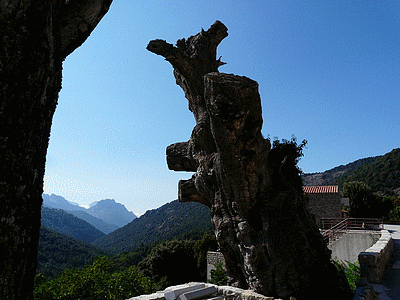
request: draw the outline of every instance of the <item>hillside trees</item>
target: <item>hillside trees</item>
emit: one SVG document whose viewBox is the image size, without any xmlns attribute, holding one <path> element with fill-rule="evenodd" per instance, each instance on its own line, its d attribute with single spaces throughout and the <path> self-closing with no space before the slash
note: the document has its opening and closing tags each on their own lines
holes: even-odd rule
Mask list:
<svg viewBox="0 0 400 300">
<path fill-rule="evenodd" d="M 170 285 L 175 285 L 193 281 L 202 281 L 198 267 L 197 261 L 194 249 L 195 242 L 191 240 L 172 240 L 170 241 L 165 241 L 154 247 L 147 257 L 141 261 L 138 265 L 143 274 L 150 277 L 154 281 L 159 281 L 163 279 Z"/>
<path fill-rule="evenodd" d="M 399 216 L 398 213 L 400 210 L 398 207 L 399 201 L 394 197 L 381 196 L 373 193 L 371 187 L 362 181 L 350 181 L 343 184 L 343 195 L 349 198 L 350 202 L 349 210 L 349 214 L 351 217 L 362 218 L 382 218 L 393 221 L 397 221 Z"/>
<path fill-rule="evenodd" d="M 52 279 L 59 276 L 63 270 L 70 268 L 75 269 L 81 268 L 92 263 L 97 256 L 104 255 L 107 253 L 95 247 L 71 237 L 58 232 L 56 232 L 42 226 L 40 232 L 40 240 L 38 248 L 38 256 L 37 273 L 43 273 L 47 279 Z"/>
<path fill-rule="evenodd" d="M 93 244 L 94 245 L 112 253 L 120 253 L 132 251 L 142 245 L 152 245 L 168 239 L 178 238 L 183 239 L 197 239 L 202 237 L 205 232 L 212 232 L 212 227 L 210 219 L 210 211 L 206 207 L 196 203 L 180 203 L 176 200 L 162 206 L 157 209 L 147 211 L 144 215 L 125 226 L 95 241 Z"/>
<path fill-rule="evenodd" d="M 350 216 L 354 217 L 358 216 L 359 217 L 363 216 L 364 217 L 369 217 L 370 213 L 370 210 L 373 205 L 373 199 L 372 195 L 371 188 L 363 182 L 351 181 L 353 182 L 348 182 L 344 184 L 343 189 L 343 195 L 349 198 L 350 203 Z"/>
<path fill-rule="evenodd" d="M 113 0 L 54 0 L 34 1 L 0 0 L 0 34 L 2 45 L 0 52 L 0 159 L 1 166 L 0 177 L 0 247 L 2 251 L 2 259 L 0 265 L 0 299 L 31 299 L 36 266 L 37 248 L 39 239 L 40 219 L 45 161 L 52 120 L 61 86 L 62 72 L 62 62 L 67 56 L 84 42 L 108 10 Z"/>
<path fill-rule="evenodd" d="M 400 188 L 400 148 L 397 148 L 377 159 L 374 162 L 356 170 L 354 172 L 351 176 L 348 181 L 361 181 L 365 182 L 369 186 L 370 186 L 373 192 L 379 192 L 388 196 L 394 196 L 394 190 Z"/>
<path fill-rule="evenodd" d="M 42 274 L 36 275 L 36 286 L 34 296 L 34 300 L 47 300 L 56 299 L 60 300 L 79 299 L 95 300 L 100 299 L 118 300 L 151 293 L 164 287 L 164 285 L 156 284 L 149 278 L 143 275 L 136 266 L 131 266 L 125 269 L 115 271 L 114 263 L 110 258 L 104 257 L 99 257 L 89 266 L 80 271 L 66 270 L 57 278 L 51 281 L 45 282 Z"/>
<path fill-rule="evenodd" d="M 91 243 L 97 239 L 98 239 L 106 235 L 105 234 L 90 224 L 83 220 L 65 211 L 61 210 L 53 209 L 46 207 L 42 207 L 41 216 L 41 224 L 49 229 L 63 233 L 71 236 L 87 243 Z"/>
<path fill-rule="evenodd" d="M 257 82 L 245 77 L 219 73 L 218 68 L 225 63 L 216 58 L 217 46 L 228 35 L 227 28 L 218 20 L 207 30 L 185 39 L 178 40 L 175 46 L 163 40 L 153 40 L 147 45 L 148 50 L 163 57 L 173 66 L 176 83 L 182 88 L 189 103 L 189 109 L 194 115 L 196 123 L 189 141 L 177 143 L 167 147 L 167 163 L 170 170 L 195 172 L 191 179 L 180 181 L 178 185 L 178 199 L 182 202 L 199 202 L 209 207 L 217 241 L 225 258 L 229 284 L 244 288 L 249 288 L 265 295 L 283 298 L 294 297 L 301 299 L 320 299 L 320 289 L 330 290 L 332 298 L 345 299 L 351 294 L 344 276 L 339 275 L 330 260 L 330 254 L 307 207 L 302 188 L 302 182 L 297 165 L 303 144 L 297 145 L 295 140 L 271 143 L 269 139 L 263 139 L 261 132 L 263 120 Z"/>
<path fill-rule="evenodd" d="M 216 250 L 217 244 L 214 237 L 207 233 L 200 240 L 180 240 L 176 239 L 165 241 L 152 247 L 142 247 L 130 252 L 111 257 L 99 256 L 94 260 L 92 249 L 81 249 L 61 243 L 60 247 L 65 248 L 65 252 L 72 254 L 65 257 L 55 257 L 60 259 L 64 259 L 63 263 L 73 269 L 66 269 L 56 278 L 52 278 L 51 268 L 45 269 L 46 273 L 38 273 L 35 279 L 35 299 L 124 299 L 161 290 L 172 284 L 179 284 L 191 281 L 206 281 L 206 255 L 208 250 Z M 91 264 L 86 264 L 86 260 L 92 260 Z M 66 237 L 67 241 L 71 242 L 72 238 Z M 75 265 L 80 260 L 81 265 Z M 52 247 L 57 247 L 53 242 Z M 83 242 L 75 241 L 83 244 Z"/>
</svg>

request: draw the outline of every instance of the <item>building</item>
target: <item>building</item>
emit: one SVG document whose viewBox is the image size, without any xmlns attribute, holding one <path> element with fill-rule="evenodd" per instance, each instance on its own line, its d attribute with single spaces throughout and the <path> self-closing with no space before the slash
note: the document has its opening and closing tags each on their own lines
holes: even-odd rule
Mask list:
<svg viewBox="0 0 400 300">
<path fill-rule="evenodd" d="M 337 186 L 303 186 L 303 190 L 307 199 L 308 199 L 311 212 L 315 215 L 317 224 L 320 224 L 320 219 L 325 218 L 342 218 L 342 203 L 345 204 L 347 199 L 347 206 L 348 204 L 348 198 L 342 198 L 342 193 Z"/>
</svg>

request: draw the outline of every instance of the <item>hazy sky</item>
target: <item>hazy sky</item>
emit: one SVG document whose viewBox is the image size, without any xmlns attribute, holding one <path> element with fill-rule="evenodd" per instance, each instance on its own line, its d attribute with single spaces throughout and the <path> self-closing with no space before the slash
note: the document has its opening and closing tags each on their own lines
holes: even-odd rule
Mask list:
<svg viewBox="0 0 400 300">
<path fill-rule="evenodd" d="M 189 178 L 192 174 L 167 170 L 164 148 L 173 143 L 189 140 L 195 122 L 182 91 L 175 83 L 172 66 L 161 57 L 147 51 L 146 46 L 150 40 L 160 38 L 174 44 L 178 39 L 196 34 L 203 28 L 206 30 L 218 19 L 228 27 L 229 36 L 223 40 L 218 49 L 218 54 L 227 65 L 220 67 L 220 72 L 246 76 L 258 82 L 262 102 L 264 123 L 262 132 L 265 137 L 288 139 L 295 135 L 299 141 L 307 139 L 308 146 L 299 165 L 305 173 L 320 172 L 361 158 L 385 154 L 400 145 L 400 1 L 320 1 L 243 1 L 136 1 L 114 0 L 110 10 L 86 42 L 65 60 L 63 71 L 63 85 L 53 123 L 47 158 L 44 192 L 62 195 L 68 200 L 84 204 L 106 198 L 113 198 L 138 215 L 176 199 L 178 180 Z"/>
</svg>

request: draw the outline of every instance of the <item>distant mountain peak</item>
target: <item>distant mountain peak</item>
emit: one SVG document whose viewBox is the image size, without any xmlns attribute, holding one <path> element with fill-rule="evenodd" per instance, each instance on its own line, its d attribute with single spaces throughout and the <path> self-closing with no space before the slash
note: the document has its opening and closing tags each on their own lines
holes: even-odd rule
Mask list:
<svg viewBox="0 0 400 300">
<path fill-rule="evenodd" d="M 127 210 L 127 208 L 122 204 L 117 202 L 113 199 L 104 199 L 99 201 L 95 202 L 95 204 L 90 206 L 88 210 L 88 213 L 94 216 L 102 219 L 108 223 L 116 225 L 120 227 L 124 226 L 136 218 L 133 212 Z"/>
<path fill-rule="evenodd" d="M 117 202 L 113 199 L 104 199 L 94 202 L 90 204 L 89 208 L 86 208 L 77 204 L 70 202 L 63 197 L 53 194 L 51 195 L 43 194 L 43 205 L 51 208 L 60 209 L 67 211 L 83 211 L 94 217 L 95 217 L 109 224 L 117 226 L 118 228 L 124 226 L 136 218 L 133 212 L 127 210 L 127 208 L 122 204 Z"/>
</svg>

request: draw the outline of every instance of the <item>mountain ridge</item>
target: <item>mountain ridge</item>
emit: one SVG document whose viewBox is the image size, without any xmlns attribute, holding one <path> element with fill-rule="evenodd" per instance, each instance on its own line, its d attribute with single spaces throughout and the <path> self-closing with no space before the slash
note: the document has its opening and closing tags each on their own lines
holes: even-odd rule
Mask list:
<svg viewBox="0 0 400 300">
<path fill-rule="evenodd" d="M 66 269 L 78 269 L 83 267 L 86 265 L 91 264 L 96 257 L 109 254 L 104 251 L 94 246 L 67 235 L 50 229 L 42 225 L 40 231 L 40 236 L 38 248 L 38 263 L 36 273 L 43 273 L 48 278 L 54 278 L 58 276 Z"/>
<path fill-rule="evenodd" d="M 81 219 L 66 211 L 60 209 L 56 209 L 43 206 L 41 212 L 41 224 L 47 228 L 51 230 L 59 232 L 80 240 L 89 244 L 99 238 L 105 236 L 105 234 L 87 222 Z"/>
<path fill-rule="evenodd" d="M 377 156 L 375 157 L 371 157 L 359 159 L 345 165 L 341 165 L 325 171 L 324 172 L 306 173 L 303 176 L 303 182 L 304 186 L 315 186 L 328 185 L 334 183 L 339 178 L 347 174 L 351 173 L 356 169 L 365 165 L 372 163 L 381 156 Z"/>
<path fill-rule="evenodd" d="M 400 196 L 400 148 L 396 148 L 391 151 L 383 155 L 382 155 L 360 159 L 345 165 L 339 166 L 323 172 L 303 174 L 303 182 L 305 186 L 320 185 L 339 185 L 341 188 L 345 182 L 354 181 L 362 181 L 371 187 L 373 192 L 386 196 Z"/>
<path fill-rule="evenodd" d="M 77 204 L 72 203 L 61 196 L 53 194 L 50 195 L 46 194 L 42 194 L 43 202 L 43 207 L 48 207 L 56 209 L 61 209 L 78 217 L 84 220 L 106 234 L 107 234 L 127 224 L 137 217 L 133 212 L 128 211 L 124 205 L 115 201 L 114 199 L 105 199 L 94 202 L 91 205 L 88 209 L 80 206 Z"/>
<path fill-rule="evenodd" d="M 199 239 L 206 231 L 212 231 L 210 212 L 209 208 L 199 203 L 181 203 L 175 200 L 155 209 L 149 210 L 143 215 L 121 228 L 93 242 L 92 244 L 106 251 L 112 252 L 116 254 L 132 251 L 142 245 L 151 245 L 167 239 L 174 238 L 185 237 L 185 235 L 198 235 Z"/>
</svg>

